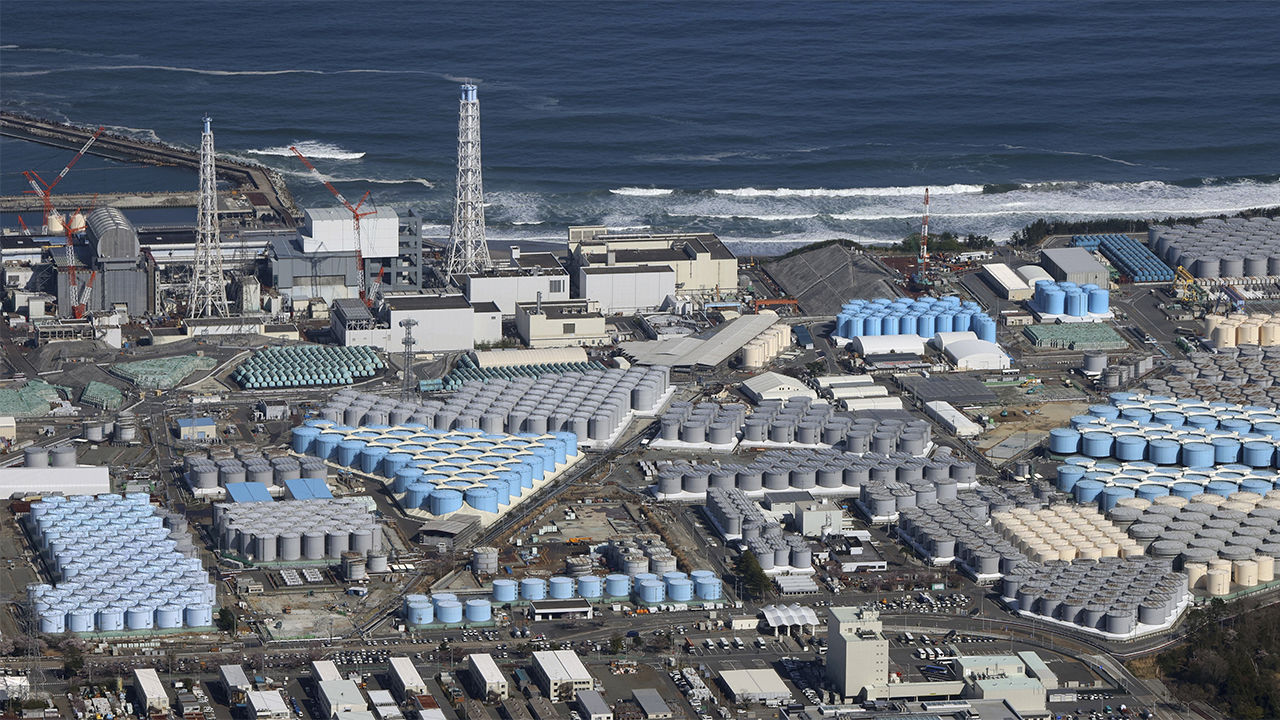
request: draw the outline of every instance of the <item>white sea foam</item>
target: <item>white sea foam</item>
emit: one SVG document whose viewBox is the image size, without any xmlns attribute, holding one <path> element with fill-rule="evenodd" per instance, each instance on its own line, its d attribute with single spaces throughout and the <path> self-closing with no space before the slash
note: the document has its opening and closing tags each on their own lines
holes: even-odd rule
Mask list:
<svg viewBox="0 0 1280 720">
<path fill-rule="evenodd" d="M 610 193 L 623 196 L 650 197 L 669 196 L 675 191 L 671 189 L 653 188 L 628 187 L 611 189 Z"/>
<path fill-rule="evenodd" d="M 358 160 L 365 156 L 365 152 L 354 152 L 346 150 L 334 144 L 312 140 L 294 143 L 298 150 L 309 159 Z M 252 149 L 244 151 L 252 154 L 259 155 L 289 157 L 295 157 L 289 146 L 280 146 L 261 149 Z"/>
<path fill-rule="evenodd" d="M 910 196 L 923 196 L 927 186 L 907 186 L 903 187 L 829 188 L 789 188 L 761 189 L 757 188 L 715 189 L 715 194 L 739 197 L 885 197 Z M 954 184 L 927 188 L 932 195 L 971 194 L 983 193 L 984 185 Z"/>
</svg>

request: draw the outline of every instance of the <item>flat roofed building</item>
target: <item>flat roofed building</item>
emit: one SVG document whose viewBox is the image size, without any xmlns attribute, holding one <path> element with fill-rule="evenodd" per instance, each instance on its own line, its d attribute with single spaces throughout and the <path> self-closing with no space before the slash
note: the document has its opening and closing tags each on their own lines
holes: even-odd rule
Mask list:
<svg viewBox="0 0 1280 720">
<path fill-rule="evenodd" d="M 575 270 L 587 267 L 608 266 L 667 265 L 675 272 L 676 294 L 686 296 L 736 295 L 738 288 L 737 259 L 714 233 L 616 233 L 600 228 L 570 228 L 568 250 Z"/>
<path fill-rule="evenodd" d="M 676 272 L 668 265 L 606 266 L 579 267 L 577 281 L 577 297 L 598 301 L 604 314 L 631 314 L 641 311 L 660 309 L 667 297 L 676 295 Z"/>
<path fill-rule="evenodd" d="M 176 421 L 179 439 L 186 441 L 203 441 L 216 439 L 217 433 L 216 421 L 209 417 L 199 417 L 195 418 L 178 418 Z"/>
<path fill-rule="evenodd" d="M 737 703 L 757 703 L 769 705 L 778 705 L 791 699 L 792 695 L 777 672 L 772 669 L 721 670 L 721 681 L 726 691 Z"/>
<path fill-rule="evenodd" d="M 317 683 L 325 681 L 333 681 L 343 679 L 334 661 L 324 660 L 316 660 L 311 662 L 311 673 L 313 681 Z"/>
<path fill-rule="evenodd" d="M 303 223 L 298 232 L 301 249 L 306 253 L 354 252 L 356 248 L 355 228 L 352 214 L 344 207 L 305 208 Z M 359 241 L 362 255 L 367 258 L 384 258 L 397 256 L 399 251 L 399 218 L 395 210 L 389 207 L 370 207 L 366 204 L 361 210 Z"/>
<path fill-rule="evenodd" d="M 171 706 L 169 698 L 156 670 L 151 668 L 140 668 L 134 670 L 133 674 L 135 694 L 138 706 L 148 712 L 154 711 L 167 712 Z"/>
<path fill-rule="evenodd" d="M 983 278 L 1002 298 L 1013 301 L 1029 300 L 1033 294 L 1033 288 L 1005 263 L 993 263 L 982 266 L 981 274 Z"/>
<path fill-rule="evenodd" d="M 31 468 L 23 467 L 0 468 L 0 497 L 7 498 L 17 494 L 53 493 L 57 492 L 67 496 L 76 495 L 93 495 L 110 492 L 110 469 L 105 466 L 78 466 L 74 467 L 35 467 Z"/>
<path fill-rule="evenodd" d="M 531 609 L 535 621 L 564 618 L 573 618 L 592 619 L 594 615 L 594 607 L 584 599 L 570 599 L 568 600 L 539 600 L 531 602 Z"/>
<path fill-rule="evenodd" d="M 410 696 L 427 693 L 427 688 L 418 671 L 408 657 L 400 657 L 393 657 L 388 660 L 390 680 L 392 687 L 402 698 L 407 700 Z"/>
<path fill-rule="evenodd" d="M 285 720 L 293 716 L 281 690 L 264 690 L 260 691 L 252 690 L 246 693 L 246 702 L 250 717 L 260 720 Z"/>
<path fill-rule="evenodd" d="M 864 694 L 872 700 L 873 688 L 886 685 L 888 680 L 888 641 L 883 635 L 883 626 L 876 611 L 862 608 L 834 607 L 828 610 L 827 635 L 828 646 L 827 659 L 827 677 L 842 697 L 849 698 Z"/>
<path fill-rule="evenodd" d="M 1079 285 L 1092 283 L 1104 287 L 1109 287 L 1110 276 L 1106 268 L 1087 250 L 1077 247 L 1049 248 L 1041 251 L 1041 265 L 1055 280 L 1075 283 Z"/>
<path fill-rule="evenodd" d="M 330 330 L 339 343 L 346 346 L 369 345 L 391 353 L 402 353 L 405 330 L 399 324 L 410 319 L 417 323 L 413 331 L 415 353 L 437 353 L 473 349 L 478 342 L 492 343 L 501 340 L 501 312 L 492 302 L 481 302 L 474 306 L 462 295 L 437 295 L 408 294 L 385 296 L 376 316 L 361 300 L 351 298 L 335 300 L 330 315 Z"/>
<path fill-rule="evenodd" d="M 592 689 L 594 681 L 576 653 L 570 650 L 538 651 L 533 653 L 533 667 L 535 676 L 545 695 L 549 697 L 567 699 L 572 697 L 579 691 Z"/>
<path fill-rule="evenodd" d="M 613 720 L 613 711 L 600 693 L 594 690 L 582 690 L 577 693 L 576 699 L 578 707 L 582 715 L 583 720 Z"/>
<path fill-rule="evenodd" d="M 540 294 L 544 302 L 566 301 L 570 299 L 570 283 L 568 273 L 551 253 L 521 253 L 516 250 L 509 265 L 482 272 L 460 276 L 462 293 L 474 304 L 487 301 L 495 303 L 504 315 L 514 315 L 517 303 L 535 302 Z"/>
<path fill-rule="evenodd" d="M 759 403 L 766 400 L 785 400 L 795 397 L 803 397 L 813 400 L 817 400 L 817 393 L 799 380 L 793 377 L 773 372 L 763 372 L 744 381 L 740 386 L 743 392 L 752 402 Z"/>
<path fill-rule="evenodd" d="M 668 720 L 674 717 L 674 713 L 664 700 L 658 690 L 651 688 L 640 688 L 631 690 L 634 700 L 639 705 L 645 720 Z"/>
<path fill-rule="evenodd" d="M 330 718 L 335 718 L 344 713 L 348 713 L 368 710 L 368 706 L 356 683 L 350 680 L 325 680 L 316 683 L 317 700 L 324 715 Z"/>
<path fill-rule="evenodd" d="M 219 669 L 220 678 L 226 689 L 229 701 L 233 704 L 243 702 L 246 693 L 253 689 L 248 677 L 241 665 L 222 665 Z"/>
<path fill-rule="evenodd" d="M 467 656 L 469 674 L 475 690 L 475 694 L 483 698 L 489 698 L 500 700 L 508 698 L 509 694 L 509 685 L 505 676 L 499 668 L 491 655 L 478 653 Z"/>
<path fill-rule="evenodd" d="M 522 303 L 517 305 L 516 316 L 516 325 L 518 333 L 527 346 L 533 349 L 570 346 L 593 346 L 607 344 L 610 340 L 604 316 L 600 311 L 598 304 L 590 300 L 572 300 L 552 303 Z"/>
</svg>

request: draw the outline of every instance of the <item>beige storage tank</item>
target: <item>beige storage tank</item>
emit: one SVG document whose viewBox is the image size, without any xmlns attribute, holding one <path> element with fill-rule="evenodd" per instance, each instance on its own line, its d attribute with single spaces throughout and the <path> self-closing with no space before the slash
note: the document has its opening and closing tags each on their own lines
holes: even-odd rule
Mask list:
<svg viewBox="0 0 1280 720">
<path fill-rule="evenodd" d="M 1229 502 L 1223 505 L 1223 507 L 1232 507 L 1232 503 L 1238 503 L 1243 505 L 1250 509 L 1257 505 L 1262 499 L 1263 495 L 1249 491 L 1238 491 L 1230 494 Z"/>
<path fill-rule="evenodd" d="M 1212 339 L 1214 331 L 1221 323 L 1225 319 L 1222 315 L 1216 314 L 1206 314 L 1204 318 L 1204 336 Z"/>
<path fill-rule="evenodd" d="M 1257 562 L 1251 558 L 1247 560 L 1241 560 L 1233 562 L 1233 577 L 1236 584 L 1242 587 L 1249 588 L 1258 585 L 1258 569 Z"/>
<path fill-rule="evenodd" d="M 1209 561 L 1208 566 L 1210 571 L 1215 570 L 1220 570 L 1226 572 L 1230 572 L 1231 568 L 1231 561 L 1221 558 L 1217 558 Z"/>
<path fill-rule="evenodd" d="M 1117 506 L 1127 507 L 1144 510 L 1153 503 L 1145 498 L 1130 497 L 1132 498 L 1122 498 L 1116 502 Z M 1174 496 L 1161 496 L 1158 500 Z"/>
<path fill-rule="evenodd" d="M 1149 502 L 1140 498 L 1133 499 L 1148 503 L 1142 509 L 1152 504 L 1165 506 L 1178 507 L 1184 507 L 1189 501 L 1187 498 L 1174 495 L 1168 495 L 1164 496 L 1160 496 Z"/>
<path fill-rule="evenodd" d="M 1139 557 L 1144 555 L 1144 550 L 1141 544 L 1134 542 L 1129 542 L 1121 544 L 1120 557 L 1124 558 Z"/>
<path fill-rule="evenodd" d="M 1254 322 L 1247 322 L 1240 325 L 1237 334 L 1237 344 L 1257 345 L 1259 341 L 1259 337 L 1260 325 Z"/>
<path fill-rule="evenodd" d="M 1100 549 L 1093 545 L 1087 545 L 1077 548 L 1077 554 L 1079 558 L 1087 560 L 1097 560 L 1102 557 L 1102 553 Z"/>
<path fill-rule="evenodd" d="M 1236 347 L 1237 327 L 1234 323 L 1223 322 L 1215 328 L 1211 337 L 1212 344 L 1218 348 Z"/>
<path fill-rule="evenodd" d="M 1195 590 L 1201 587 L 1208 572 L 1208 567 L 1206 563 L 1196 562 L 1193 562 L 1184 564 L 1184 570 L 1188 577 L 1188 590 Z"/>
<path fill-rule="evenodd" d="M 1102 557 L 1119 557 L 1120 544 L 1112 541 L 1108 540 L 1099 544 L 1099 549 Z"/>
<path fill-rule="evenodd" d="M 1059 557 L 1058 559 L 1068 562 L 1075 560 L 1077 556 L 1077 551 L 1075 547 L 1067 543 L 1063 543 L 1056 546 L 1055 549 Z"/>
<path fill-rule="evenodd" d="M 1280 323 L 1273 321 L 1262 325 L 1260 329 L 1259 340 L 1259 344 L 1266 347 L 1272 347 L 1280 345 Z"/>
<path fill-rule="evenodd" d="M 1267 555 L 1259 555 L 1254 558 L 1257 565 L 1257 578 L 1260 583 L 1268 583 L 1275 580 L 1275 558 Z"/>
<path fill-rule="evenodd" d="M 1203 503 L 1207 503 L 1216 506 L 1221 506 L 1227 499 L 1221 495 L 1205 493 L 1201 493 L 1193 496 L 1191 499 L 1192 502 Z"/>
<path fill-rule="evenodd" d="M 1230 590 L 1231 577 L 1229 572 L 1225 570 L 1216 569 L 1210 569 L 1206 576 L 1205 589 L 1210 596 L 1219 597 L 1227 595 Z"/>
<path fill-rule="evenodd" d="M 746 344 L 743 348 L 743 367 L 750 369 L 758 369 L 763 368 L 765 361 L 765 352 L 762 344 L 753 341 Z"/>
</svg>

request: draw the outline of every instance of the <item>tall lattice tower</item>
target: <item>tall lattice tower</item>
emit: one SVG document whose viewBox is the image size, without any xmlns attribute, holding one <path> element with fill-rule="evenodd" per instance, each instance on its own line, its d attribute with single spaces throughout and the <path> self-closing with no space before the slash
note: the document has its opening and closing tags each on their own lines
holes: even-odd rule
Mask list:
<svg viewBox="0 0 1280 720">
<path fill-rule="evenodd" d="M 479 115 L 479 105 L 476 85 L 466 84 L 461 86 L 459 116 L 456 197 L 450 238 L 451 242 L 448 259 L 448 279 L 452 280 L 456 275 L 481 271 L 491 267 L 491 261 L 485 238 Z"/>
<path fill-rule="evenodd" d="M 188 317 L 195 318 L 230 315 L 225 286 L 217 209 L 216 183 L 213 134 L 211 130 L 211 119 L 205 116 L 200 153 L 199 190 L 199 202 L 197 218 L 197 233 Z"/>
</svg>

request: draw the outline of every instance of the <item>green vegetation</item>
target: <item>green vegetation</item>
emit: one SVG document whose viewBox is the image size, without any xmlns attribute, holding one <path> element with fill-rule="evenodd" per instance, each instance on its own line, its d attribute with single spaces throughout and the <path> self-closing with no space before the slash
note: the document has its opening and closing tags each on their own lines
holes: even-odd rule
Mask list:
<svg viewBox="0 0 1280 720">
<path fill-rule="evenodd" d="M 63 652 L 64 664 L 63 668 L 65 676 L 70 677 L 79 673 L 84 666 L 84 661 L 81 649 L 76 645 L 69 645 L 63 648 Z"/>
<path fill-rule="evenodd" d="M 770 590 L 770 580 L 763 570 L 755 554 L 748 550 L 741 553 L 735 561 L 734 570 L 749 595 L 757 599 L 765 598 Z"/>
<path fill-rule="evenodd" d="M 1227 617 L 1228 606 L 1217 598 L 1206 607 L 1190 611 L 1186 623 L 1192 629 L 1179 645 L 1160 654 L 1156 663 L 1164 678 L 1185 701 L 1203 701 L 1215 706 L 1231 717 L 1246 720 L 1280 717 L 1280 622 L 1280 606 L 1260 608 L 1251 600 L 1230 607 L 1236 614 Z"/>
<path fill-rule="evenodd" d="M 235 612 L 229 608 L 225 606 L 219 609 L 215 622 L 218 629 L 227 632 L 232 632 L 236 629 L 237 623 L 237 618 Z"/>
<path fill-rule="evenodd" d="M 950 232 L 945 232 L 935 236 L 931 235 L 929 239 L 929 248 L 931 255 L 937 253 L 956 253 L 969 251 L 989 249 L 995 246 L 995 242 L 986 236 L 969 234 L 962 238 Z M 911 255 L 918 255 L 921 237 L 919 233 L 913 233 L 900 242 L 889 247 L 888 251 L 904 253 Z"/>
<path fill-rule="evenodd" d="M 611 637 L 609 642 L 610 652 L 615 655 L 622 653 L 624 644 L 623 638 L 619 635 L 615 635 Z"/>
<path fill-rule="evenodd" d="M 1096 234 L 1113 233 L 1145 233 L 1151 225 L 1196 224 L 1208 218 L 1204 217 L 1169 217 L 1162 220 L 1122 219 L 1117 218 L 1079 221 L 1051 221 L 1039 219 L 1015 233 L 1011 239 L 1011 244 L 1027 247 L 1035 247 L 1047 237 L 1054 235 Z M 1244 210 L 1233 215 L 1221 214 L 1213 217 L 1224 219 L 1231 217 L 1265 217 L 1274 218 L 1280 216 L 1280 207 L 1271 207 Z"/>
</svg>

